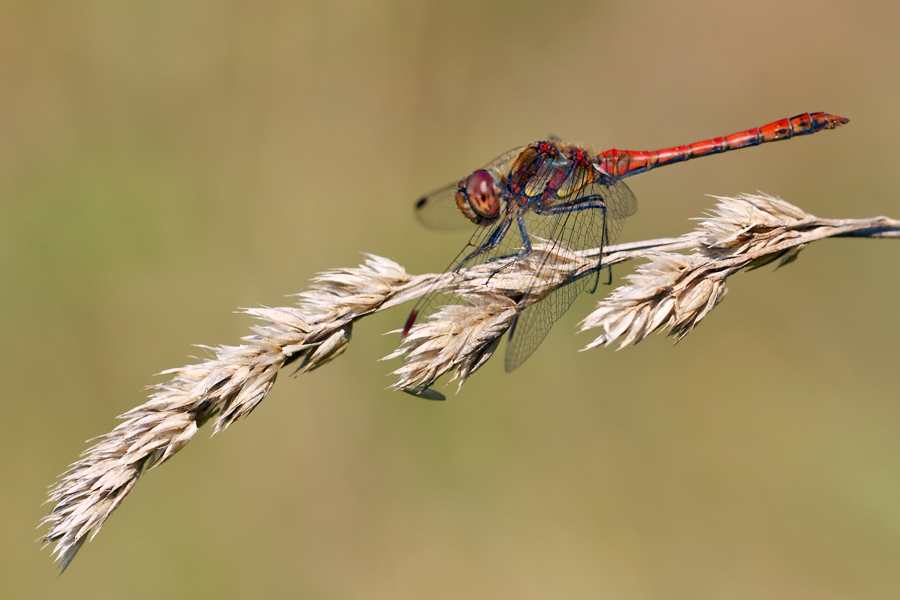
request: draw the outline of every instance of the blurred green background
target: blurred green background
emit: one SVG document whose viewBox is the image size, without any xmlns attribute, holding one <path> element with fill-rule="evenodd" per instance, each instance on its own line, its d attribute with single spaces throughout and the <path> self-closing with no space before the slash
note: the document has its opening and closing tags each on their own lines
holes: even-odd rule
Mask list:
<svg viewBox="0 0 900 600">
<path fill-rule="evenodd" d="M 236 343 L 251 323 L 236 307 L 287 304 L 317 271 L 360 263 L 362 250 L 390 257 L 416 273 L 442 269 L 468 237 L 425 230 L 414 220 L 411 203 L 419 194 L 465 174 L 507 149 L 553 134 L 600 148 L 656 149 L 734 132 L 807 111 L 826 111 L 853 119 L 840 130 L 662 169 L 630 180 L 641 206 L 619 241 L 678 235 L 715 202 L 704 195 L 767 191 L 824 217 L 899 216 L 900 5 L 887 2 L 788 1 L 732 2 L 365 2 L 3 2 L 0 6 L 0 244 L 4 415 L 1 420 L 0 598 L 685 598 L 900 598 L 900 397 L 896 380 L 900 246 L 890 241 L 840 240 L 817 243 L 788 268 L 737 275 L 725 302 L 677 347 L 657 336 L 628 351 L 577 351 L 593 337 L 572 335 L 597 298 L 580 298 L 525 367 L 507 376 L 498 357 L 444 404 L 385 391 L 397 362 L 377 362 L 394 348 L 407 308 L 363 320 L 341 360 L 301 378 L 283 377 L 253 416 L 211 440 L 205 429 L 171 462 L 149 474 L 61 578 L 36 540 L 47 487 L 85 447 L 85 440 L 115 427 L 115 416 L 143 401 L 156 372 L 185 363 L 197 344 Z"/>
</svg>

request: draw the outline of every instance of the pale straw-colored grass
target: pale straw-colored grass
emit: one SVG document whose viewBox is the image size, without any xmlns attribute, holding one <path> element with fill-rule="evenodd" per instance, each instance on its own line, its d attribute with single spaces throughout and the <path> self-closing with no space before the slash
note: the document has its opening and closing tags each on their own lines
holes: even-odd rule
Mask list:
<svg viewBox="0 0 900 600">
<path fill-rule="evenodd" d="M 778 268 L 796 260 L 800 251 L 813 241 L 829 237 L 900 237 L 899 221 L 886 218 L 833 220 L 818 218 L 778 198 L 758 194 L 729 198 L 720 197 L 716 209 L 702 221 L 698 230 L 683 237 L 694 240 L 694 252 L 687 255 L 648 249 L 638 252 L 650 261 L 639 266 L 634 274 L 626 277 L 629 284 L 613 290 L 581 324 L 581 332 L 600 327 L 603 331 L 586 349 L 620 340 L 620 348 L 636 343 L 653 331 L 668 328 L 677 341 L 688 333 L 719 303 L 726 293 L 725 280 L 742 269 L 750 270 L 778 261 Z M 612 254 L 607 258 L 612 262 L 616 257 Z"/>
<path fill-rule="evenodd" d="M 341 354 L 348 346 L 354 321 L 436 290 L 460 296 L 461 302 L 444 307 L 413 327 L 390 358 L 402 357 L 405 363 L 393 373 L 400 378 L 392 387 L 435 399 L 443 397 L 428 388 L 449 371 L 460 385 L 489 359 L 518 311 L 538 301 L 578 275 L 593 276 L 599 250 L 573 252 L 539 241 L 532 254 L 499 272 L 491 263 L 444 274 L 408 275 L 398 263 L 371 255 L 360 268 L 332 270 L 319 276 L 293 307 L 247 309 L 243 312 L 260 320 L 242 345 L 207 348 L 213 357 L 195 364 L 163 372 L 171 379 L 156 386 L 147 402 L 121 415 L 122 423 L 97 439 L 51 488 L 49 501 L 55 505 L 42 523 L 49 527 L 42 541 L 56 544 L 53 553 L 64 571 L 85 541 L 93 537 L 146 470 L 165 462 L 188 443 L 200 426 L 213 418 L 216 433 L 250 413 L 269 392 L 281 367 L 290 366 L 300 373 L 314 370 Z M 652 331 L 668 328 L 680 340 L 725 296 L 725 279 L 739 270 L 755 268 L 774 261 L 786 265 L 810 242 L 828 237 L 900 237 L 900 221 L 884 218 L 840 220 L 819 219 L 779 199 L 763 195 L 748 195 L 720 199 L 714 212 L 702 220 L 698 230 L 679 237 L 605 247 L 602 267 L 640 258 L 650 259 L 627 278 L 630 283 L 613 291 L 582 323 L 582 330 L 603 329 L 588 348 L 620 340 L 620 347 L 636 343 Z"/>
</svg>

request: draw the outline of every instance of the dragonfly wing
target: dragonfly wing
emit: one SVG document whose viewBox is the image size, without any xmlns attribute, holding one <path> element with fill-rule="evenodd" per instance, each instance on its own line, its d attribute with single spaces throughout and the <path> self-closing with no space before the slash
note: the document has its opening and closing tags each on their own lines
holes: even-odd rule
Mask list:
<svg viewBox="0 0 900 600">
<path fill-rule="evenodd" d="M 627 185 L 623 181 L 618 181 L 615 185 L 610 187 L 610 196 L 615 196 L 615 200 L 609 200 L 614 209 L 622 214 L 622 219 L 634 215 L 637 211 L 638 206 L 637 201 L 633 193 Z"/>
<path fill-rule="evenodd" d="M 459 183 L 452 183 L 445 186 L 417 200 L 415 204 L 415 214 L 418 220 L 427 226 L 436 229 L 460 229 L 469 228 L 474 224 L 462 214 L 455 201 L 455 197 L 459 187 Z"/>
<path fill-rule="evenodd" d="M 482 169 L 499 174 L 504 179 L 509 175 L 512 165 L 519 157 L 527 146 L 520 146 L 504 153 L 498 156 L 485 165 Z"/>
<path fill-rule="evenodd" d="M 626 217 L 635 213 L 637 203 L 631 190 L 622 182 L 609 186 L 593 181 L 584 184 L 570 195 L 555 202 L 545 214 L 528 214 L 526 227 L 530 235 L 553 241 L 553 245 L 575 251 L 605 247 L 614 242 L 620 232 Z M 505 362 L 506 371 L 511 371 L 518 367 L 536 350 L 554 324 L 568 309 L 580 293 L 589 287 L 596 288 L 600 270 L 599 259 L 595 273 L 588 273 L 563 284 L 538 303 L 528 306 L 518 315 L 510 333 Z M 541 277 L 540 272 L 546 266 L 540 265 L 535 283 Z"/>
<path fill-rule="evenodd" d="M 607 208 L 607 238 L 604 242 L 604 246 L 614 243 L 622 229 L 626 218 L 635 214 L 637 210 L 637 202 L 632 190 L 622 181 L 617 181 L 614 185 L 608 186 L 596 183 L 591 186 L 593 193 L 599 194 L 603 198 Z"/>
<path fill-rule="evenodd" d="M 587 274 L 564 283 L 538 302 L 523 309 L 511 327 L 505 360 L 505 370 L 509 372 L 517 368 L 534 353 L 554 324 L 568 309 L 583 290 L 596 281 L 596 274 Z M 603 246 L 605 222 L 602 208 L 584 208 L 552 215 L 528 214 L 526 227 L 530 235 L 539 237 L 551 242 L 553 246 L 577 250 Z M 549 266 L 544 264 L 539 266 L 534 280 L 525 295 L 541 280 L 541 271 Z"/>
<path fill-rule="evenodd" d="M 515 227 L 509 228 L 510 217 L 504 209 L 497 221 L 488 226 L 477 226 L 468 243 L 443 272 L 450 273 L 461 267 L 470 267 L 495 261 L 500 257 L 515 254 L 522 245 L 521 237 Z M 435 283 L 434 287 L 419 299 L 410 315 L 404 328 L 404 336 L 414 324 L 423 322 L 443 307 L 462 304 L 467 302 L 457 294 L 450 291 L 445 291 L 446 284 L 439 285 Z M 466 258 L 479 249 L 484 250 L 466 261 Z M 507 229 L 505 235 L 498 235 L 503 229 Z"/>
<path fill-rule="evenodd" d="M 584 286 L 576 282 L 556 289 L 540 302 L 527 307 L 517 315 L 511 328 L 505 358 L 505 372 L 511 372 L 517 368 L 523 363 L 535 352 L 549 332 L 555 322 L 571 305 Z M 584 277 L 581 281 L 593 281 L 593 277 Z"/>
</svg>

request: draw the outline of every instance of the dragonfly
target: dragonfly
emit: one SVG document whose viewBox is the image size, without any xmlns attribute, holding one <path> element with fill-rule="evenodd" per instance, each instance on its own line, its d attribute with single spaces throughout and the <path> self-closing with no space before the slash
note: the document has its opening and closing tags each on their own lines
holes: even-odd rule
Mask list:
<svg viewBox="0 0 900 600">
<path fill-rule="evenodd" d="M 596 290 L 604 248 L 615 242 L 626 218 L 636 213 L 637 201 L 623 179 L 649 170 L 687 160 L 809 134 L 846 124 L 850 120 L 822 112 L 806 113 L 722 137 L 654 151 L 608 150 L 595 155 L 583 147 L 558 140 L 540 141 L 509 151 L 466 177 L 417 200 L 415 214 L 424 225 L 441 229 L 474 225 L 475 233 L 446 271 L 488 263 L 496 263 L 498 272 L 531 254 L 535 240 L 572 251 L 600 248 L 594 278 L 580 274 L 564 282 L 545 298 L 518 311 L 509 328 L 505 367 L 508 372 L 520 366 L 539 346 L 551 328 L 579 294 L 592 285 Z M 402 333 L 405 338 L 415 324 L 436 312 L 441 306 L 462 301 L 437 290 L 425 294 L 410 313 Z M 425 396 L 431 391 L 426 388 L 408 391 Z M 541 279 L 542 264 L 532 276 L 535 282 Z"/>
</svg>

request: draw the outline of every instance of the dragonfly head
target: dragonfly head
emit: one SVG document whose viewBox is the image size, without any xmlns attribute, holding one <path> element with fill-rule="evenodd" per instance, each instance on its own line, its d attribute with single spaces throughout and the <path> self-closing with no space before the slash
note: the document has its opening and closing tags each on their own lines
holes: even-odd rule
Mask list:
<svg viewBox="0 0 900 600">
<path fill-rule="evenodd" d="M 467 179 L 460 181 L 456 197 L 456 203 L 463 214 L 476 224 L 488 224 L 492 222 L 499 216 L 501 206 L 500 189 L 488 171 L 484 170 L 476 170 Z"/>
</svg>

